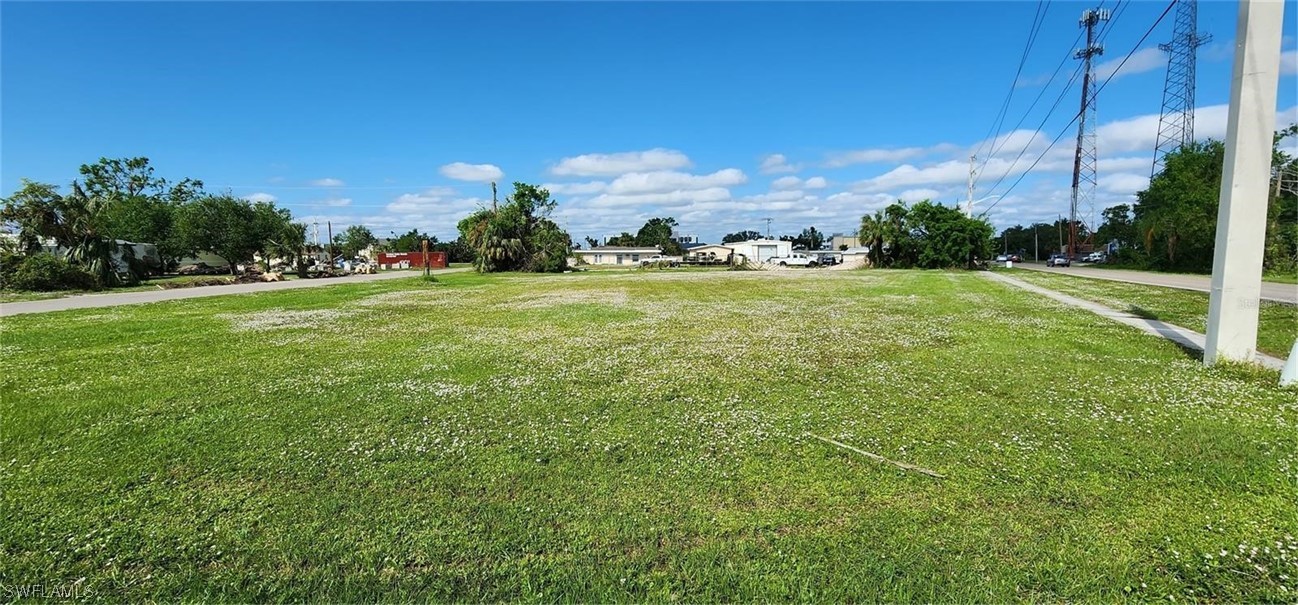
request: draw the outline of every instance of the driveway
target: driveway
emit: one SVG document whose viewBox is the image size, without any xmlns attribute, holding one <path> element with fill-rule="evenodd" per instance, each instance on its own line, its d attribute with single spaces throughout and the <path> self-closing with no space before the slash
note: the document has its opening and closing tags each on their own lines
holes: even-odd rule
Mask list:
<svg viewBox="0 0 1298 605">
<path fill-rule="evenodd" d="M 1080 266 L 1055 268 L 1037 264 L 1015 264 L 1016 268 L 1052 273 L 1059 273 L 1106 280 L 1192 290 L 1210 293 L 1211 277 L 1204 275 L 1175 274 L 1128 270 L 1091 268 Z M 1262 282 L 1261 298 L 1268 300 L 1298 304 L 1298 285 Z"/>
<path fill-rule="evenodd" d="M 376 274 L 358 275 L 336 278 L 298 279 L 293 281 L 209 286 L 150 291 L 94 294 L 24 302 L 0 303 L 0 317 L 31 313 L 40 313 L 73 309 L 95 308 L 234 294 L 240 294 L 369 282 L 393 279 L 416 277 L 422 274 L 418 271 L 385 271 Z M 433 274 L 443 274 L 467 271 L 467 267 L 435 270 Z"/>
</svg>

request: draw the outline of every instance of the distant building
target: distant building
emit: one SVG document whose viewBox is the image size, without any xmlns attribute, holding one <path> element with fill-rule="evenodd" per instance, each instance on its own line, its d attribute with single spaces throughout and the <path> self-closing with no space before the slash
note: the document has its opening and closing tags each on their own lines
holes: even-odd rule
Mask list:
<svg viewBox="0 0 1298 605">
<path fill-rule="evenodd" d="M 663 252 L 657 247 L 615 246 L 599 246 L 588 249 L 572 250 L 572 255 L 588 264 L 595 265 L 638 265 L 640 260 Z"/>
<path fill-rule="evenodd" d="M 673 230 L 671 237 L 672 240 L 683 246 L 700 243 L 698 235 L 694 234 L 682 234 Z"/>
<path fill-rule="evenodd" d="M 841 250 L 845 248 L 856 248 L 861 246 L 859 237 L 856 233 L 850 234 L 836 233 L 831 236 L 830 244 L 830 248 L 834 250 Z"/>
<path fill-rule="evenodd" d="M 736 262 L 746 261 L 756 263 L 766 263 L 770 258 L 787 256 L 792 253 L 792 242 L 788 241 L 767 239 L 759 239 L 742 242 L 733 242 L 727 245 L 737 257 L 743 257 L 742 259 L 736 258 Z"/>
<path fill-rule="evenodd" d="M 706 264 L 727 264 L 731 262 L 734 250 L 730 246 L 726 246 L 714 244 L 693 244 L 685 247 L 686 260 Z"/>
</svg>

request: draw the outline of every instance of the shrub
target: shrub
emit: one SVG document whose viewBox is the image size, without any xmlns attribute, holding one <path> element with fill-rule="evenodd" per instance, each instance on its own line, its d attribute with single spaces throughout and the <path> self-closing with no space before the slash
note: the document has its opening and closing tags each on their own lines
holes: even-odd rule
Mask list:
<svg viewBox="0 0 1298 605">
<path fill-rule="evenodd" d="M 93 290 L 99 288 L 99 281 L 90 273 L 69 263 L 61 257 L 47 253 L 40 253 L 26 257 L 6 279 L 5 287 L 13 289 L 39 291 L 74 290 Z"/>
</svg>

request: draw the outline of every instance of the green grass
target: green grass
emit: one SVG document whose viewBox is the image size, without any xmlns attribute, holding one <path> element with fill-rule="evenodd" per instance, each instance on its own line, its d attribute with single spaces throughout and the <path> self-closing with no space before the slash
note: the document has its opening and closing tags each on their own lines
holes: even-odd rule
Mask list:
<svg viewBox="0 0 1298 605">
<path fill-rule="evenodd" d="M 1276 373 L 1235 366 L 1205 368 L 1171 343 L 966 272 L 635 272 L 536 276 L 443 275 L 434 283 L 411 279 L 4 318 L 0 450 L 0 585 L 83 581 L 94 596 L 115 601 L 837 601 L 1293 601 L 1298 583 L 1298 397 L 1276 387 Z M 947 475 L 939 480 L 882 464 L 809 438 L 810 432 Z"/>
<path fill-rule="evenodd" d="M 1089 268 L 1140 271 L 1186 275 L 1209 276 L 1204 273 L 1198 273 L 1163 271 L 1154 271 L 1142 265 L 1134 264 L 1107 263 L 1085 265 Z M 1262 278 L 1263 282 L 1298 284 L 1298 274 L 1288 271 L 1273 270 L 1264 272 Z"/>
<path fill-rule="evenodd" d="M 1273 271 L 1264 273 L 1263 277 L 1263 281 L 1278 283 L 1294 284 L 1298 284 L 1298 273 Z"/>
<path fill-rule="evenodd" d="M 1163 321 L 1204 333 L 1206 329 L 1209 300 L 1207 293 L 1181 289 L 1120 282 L 1055 273 L 1045 273 L 1028 270 L 1009 270 L 1015 278 L 1142 316 Z M 1287 357 L 1298 335 L 1298 306 L 1274 301 L 1262 300 L 1259 311 L 1258 350 L 1283 359 Z"/>
</svg>

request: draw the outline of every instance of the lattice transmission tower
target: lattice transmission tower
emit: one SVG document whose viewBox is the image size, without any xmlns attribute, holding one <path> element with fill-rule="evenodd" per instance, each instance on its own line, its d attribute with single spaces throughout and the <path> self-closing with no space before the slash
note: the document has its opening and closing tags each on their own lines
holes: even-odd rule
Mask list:
<svg viewBox="0 0 1298 605">
<path fill-rule="evenodd" d="M 1197 48 L 1212 40 L 1212 35 L 1197 31 L 1197 0 L 1178 0 L 1171 42 L 1158 45 L 1160 49 L 1168 54 L 1168 65 L 1160 117 L 1159 129 L 1151 175 L 1157 174 L 1161 168 L 1166 154 L 1194 142 L 1194 125 Z"/>
<path fill-rule="evenodd" d="M 1071 190 L 1068 253 L 1070 259 L 1077 254 L 1080 242 L 1078 238 L 1079 209 L 1094 221 L 1094 207 L 1097 178 L 1097 157 L 1095 127 L 1097 86 L 1093 68 L 1093 57 L 1103 55 L 1103 47 L 1095 42 L 1095 29 L 1097 25 L 1110 19 L 1111 11 L 1104 9 L 1087 9 L 1079 20 L 1079 26 L 1086 28 L 1086 47 L 1075 52 L 1075 57 L 1084 61 L 1081 102 Z"/>
</svg>

